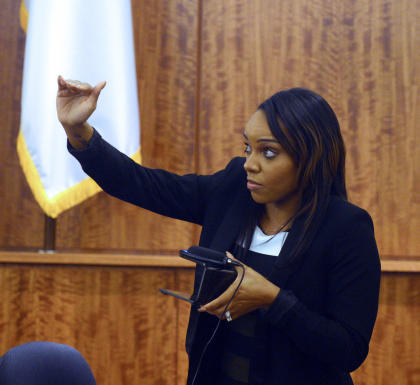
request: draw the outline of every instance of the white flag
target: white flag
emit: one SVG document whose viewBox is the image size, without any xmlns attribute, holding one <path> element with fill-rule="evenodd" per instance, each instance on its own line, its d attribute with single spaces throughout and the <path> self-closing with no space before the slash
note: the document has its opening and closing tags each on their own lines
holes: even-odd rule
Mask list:
<svg viewBox="0 0 420 385">
<path fill-rule="evenodd" d="M 19 159 L 25 175 L 37 201 L 48 216 L 55 218 L 58 214 L 100 191 L 99 186 L 84 174 L 79 164 L 66 150 L 66 136 L 58 120 L 56 110 L 57 78 L 60 74 L 66 79 L 75 79 L 94 85 L 103 80 L 107 80 L 107 87 L 102 91 L 96 110 L 89 121 L 107 141 L 135 160 L 140 163 L 140 131 L 131 9 L 130 0 L 26 0 L 21 3 L 21 23 L 26 32 L 26 43 L 23 76 L 21 122 L 17 145 Z"/>
</svg>

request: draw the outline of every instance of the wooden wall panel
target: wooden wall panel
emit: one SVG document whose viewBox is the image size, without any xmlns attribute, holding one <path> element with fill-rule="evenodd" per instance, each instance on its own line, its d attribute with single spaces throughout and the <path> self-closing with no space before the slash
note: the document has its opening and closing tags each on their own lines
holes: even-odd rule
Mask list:
<svg viewBox="0 0 420 385">
<path fill-rule="evenodd" d="M 0 265 L 0 355 L 15 345 L 34 340 L 47 340 L 70 344 L 82 352 L 90 364 L 99 384 L 107 385 L 116 384 L 126 385 L 135 383 L 148 384 L 185 384 L 188 365 L 185 350 L 185 339 L 189 310 L 189 304 L 160 294 L 157 288 L 164 287 L 187 291 L 192 289 L 193 269 L 150 268 L 138 267 L 133 268 L 24 265 L 5 265 Z M 414 385 L 418 383 L 420 372 L 418 358 L 420 354 L 420 279 L 418 274 L 386 274 L 382 278 L 379 313 L 370 347 L 370 353 L 365 363 L 352 374 L 356 385 Z"/>
<path fill-rule="evenodd" d="M 384 273 L 382 277 L 379 310 L 378 316 L 370 346 L 370 352 L 366 361 L 352 376 L 356 385 L 370 385 L 374 384 L 389 385 L 415 385 L 420 383 L 420 300 L 420 274 L 390 274 Z"/>
<path fill-rule="evenodd" d="M 309 3 L 303 0 L 291 1 L 262 0 L 260 1 L 207 1 L 203 3 L 203 20 L 201 72 L 200 125 L 200 172 L 208 172 L 220 168 L 233 156 L 242 154 L 243 146 L 242 132 L 249 118 L 261 102 L 279 90 L 298 86 L 311 88 L 323 93 L 332 103 L 336 102 L 335 97 L 335 90 L 338 85 L 339 68 L 337 47 L 339 40 L 337 5 L 335 1 L 318 1 Z"/>
<path fill-rule="evenodd" d="M 24 47 L 25 36 L 19 25 L 19 1 L 13 0 L 3 0 L 0 9 L 0 141 L 0 248 L 42 248 L 44 237 L 44 217 L 41 210 L 35 201 L 24 178 L 19 163 L 16 150 L 16 143 L 20 120 L 20 105 Z"/>
<path fill-rule="evenodd" d="M 240 155 L 243 148 L 241 135 L 245 124 L 260 102 L 278 90 L 298 86 L 310 88 L 324 96 L 336 111 L 340 121 L 348 150 L 347 171 L 350 199 L 368 210 L 373 216 L 381 255 L 408 258 L 420 257 L 420 199 L 420 177 L 417 165 L 420 161 L 418 128 L 420 85 L 420 46 L 419 31 L 420 1 L 375 0 L 315 1 L 231 1 L 203 1 L 199 146 L 199 171 L 205 173 L 223 167 L 232 156 Z"/>
<path fill-rule="evenodd" d="M 156 268 L 125 268 L 54 266 L 0 265 L 0 355 L 15 345 L 35 340 L 46 340 L 69 344 L 81 351 L 91 366 L 98 384 L 106 385 L 117 384 L 175 384 L 177 376 L 177 302 L 157 292 L 159 287 L 176 288 L 176 271 L 172 269 Z"/>
<path fill-rule="evenodd" d="M 198 2 L 194 0 L 159 1 L 133 0 L 132 5 L 138 80 L 141 126 L 141 139 L 143 164 L 150 167 L 167 169 L 174 172 L 183 173 L 194 172 L 196 70 Z M 188 247 L 196 241 L 194 226 L 158 216 L 119 201 L 102 193 L 61 215 L 57 222 L 57 249 L 89 249 L 158 251 L 173 250 Z"/>
<path fill-rule="evenodd" d="M 339 99 L 341 103 L 340 114 L 348 150 L 347 172 L 351 198 L 369 210 L 375 221 L 377 238 L 382 256 L 420 257 L 420 202 L 419 198 L 420 176 L 418 165 L 420 161 L 420 136 L 415 133 L 419 131 L 420 85 L 420 35 L 420 1 L 358 0 L 345 2 L 342 12 L 342 35 L 340 47 L 340 65 L 341 69 Z"/>
<path fill-rule="evenodd" d="M 185 346 L 186 340 L 186 335 L 190 311 L 190 306 L 187 302 L 175 300 L 178 311 L 177 316 L 177 385 L 185 385 L 187 380 L 188 368 L 188 357 Z M 193 293 L 194 269 L 177 269 L 177 282 L 176 289 L 181 292 L 188 293 Z"/>
</svg>

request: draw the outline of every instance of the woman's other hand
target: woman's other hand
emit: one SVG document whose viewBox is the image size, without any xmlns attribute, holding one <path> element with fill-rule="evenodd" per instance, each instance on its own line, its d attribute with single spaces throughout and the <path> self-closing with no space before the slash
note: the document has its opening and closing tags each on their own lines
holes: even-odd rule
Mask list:
<svg viewBox="0 0 420 385">
<path fill-rule="evenodd" d="M 93 133 L 93 128 L 87 124 L 87 120 L 96 108 L 98 98 L 101 91 L 105 86 L 107 82 L 100 82 L 94 88 L 88 84 L 73 80 L 64 80 L 60 75 L 58 78 L 58 89 L 56 103 L 58 119 L 64 128 L 72 146 L 78 149 L 85 148 Z"/>
<path fill-rule="evenodd" d="M 278 295 L 280 288 L 276 286 L 250 267 L 244 265 L 245 269 L 244 277 L 242 282 L 228 309 L 233 320 L 234 319 L 259 308 L 263 308 L 268 309 L 271 304 Z M 230 285 L 228 289 L 218 297 L 207 304 L 200 307 L 199 312 L 207 312 L 220 318 L 225 318 L 224 309 L 231 298 L 241 279 L 242 275 L 242 267 L 235 267 L 238 273 L 236 280 Z M 237 260 L 228 252 L 225 252 L 230 259 Z"/>
</svg>

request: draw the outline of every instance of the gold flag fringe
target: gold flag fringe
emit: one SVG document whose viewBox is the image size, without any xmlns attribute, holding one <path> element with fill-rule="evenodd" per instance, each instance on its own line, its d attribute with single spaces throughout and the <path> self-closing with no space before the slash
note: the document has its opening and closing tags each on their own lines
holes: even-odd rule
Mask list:
<svg viewBox="0 0 420 385">
<path fill-rule="evenodd" d="M 25 33 L 27 32 L 28 20 L 28 11 L 24 0 L 21 0 L 19 12 L 20 22 L 21 27 L 25 32 Z"/>
<path fill-rule="evenodd" d="M 49 198 L 46 193 L 39 174 L 27 148 L 24 137 L 20 129 L 18 136 L 17 143 L 17 150 L 20 163 L 31 190 L 36 200 L 46 215 L 55 218 L 62 212 L 75 206 L 102 190 L 91 178 L 87 178 L 66 190 L 59 193 L 52 198 Z M 139 163 L 141 163 L 140 149 L 130 158 Z"/>
</svg>

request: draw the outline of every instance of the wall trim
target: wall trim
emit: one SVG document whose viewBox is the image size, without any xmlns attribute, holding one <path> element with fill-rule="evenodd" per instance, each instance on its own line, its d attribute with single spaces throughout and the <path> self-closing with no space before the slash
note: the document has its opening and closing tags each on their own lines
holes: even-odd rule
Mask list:
<svg viewBox="0 0 420 385">
<path fill-rule="evenodd" d="M 97 253 L 45 251 L 36 252 L 18 251 L 0 251 L 0 263 L 35 264 L 81 265 L 110 266 L 139 266 L 150 267 L 171 267 L 190 268 L 194 267 L 194 263 L 181 258 L 174 254 L 147 254 Z"/>
<path fill-rule="evenodd" d="M 154 254 L 150 253 L 145 254 L 123 253 L 110 253 L 71 252 L 47 251 L 41 250 L 32 252 L 24 251 L 0 251 L 0 263 L 33 264 L 81 265 L 110 266 L 132 266 L 155 267 L 164 267 L 193 268 L 195 264 L 170 253 L 158 253 Z M 420 273 L 420 259 L 416 257 L 407 257 L 385 256 L 381 258 L 382 272 L 399 272 Z"/>
</svg>

